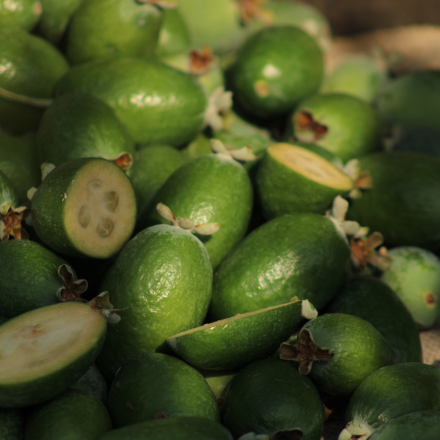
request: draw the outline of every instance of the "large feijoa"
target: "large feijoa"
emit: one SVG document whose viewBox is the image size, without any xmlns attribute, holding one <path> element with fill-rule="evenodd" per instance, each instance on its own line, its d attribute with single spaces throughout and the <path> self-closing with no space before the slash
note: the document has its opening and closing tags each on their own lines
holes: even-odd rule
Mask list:
<svg viewBox="0 0 440 440">
<path fill-rule="evenodd" d="M 116 114 L 126 126 L 135 142 L 147 144 L 160 143 L 175 146 L 182 146 L 196 137 L 203 127 L 208 104 L 206 96 L 199 82 L 190 75 L 159 62 L 149 61 L 140 58 L 116 57 L 115 58 L 92 61 L 72 68 L 59 82 L 56 91 L 58 95 L 76 92 L 90 93 L 103 100 L 113 108 Z"/>
<path fill-rule="evenodd" d="M 129 179 L 119 167 L 106 159 L 98 158 L 80 158 L 62 164 L 50 171 L 32 197 L 31 211 L 34 229 L 42 241 L 50 248 L 64 255 L 98 258 L 109 258 L 120 250 L 129 239 L 134 229 L 136 217 L 136 203 L 134 191 Z"/>
<path fill-rule="evenodd" d="M 234 97 L 246 110 L 257 116 L 267 118 L 275 117 L 288 113 L 304 98 L 317 92 L 321 84 L 324 64 L 322 51 L 314 39 L 300 28 L 293 26 L 276 26 L 263 29 L 249 38 L 239 50 L 236 62 L 231 66 L 229 74 Z"/>
<path fill-rule="evenodd" d="M 23 407 L 37 404 L 49 400 L 73 385 L 87 370 L 99 354 L 106 334 L 107 322 L 105 314 L 112 314 L 112 307 L 108 300 L 108 293 L 103 293 L 88 304 L 76 301 L 56 304 L 36 309 L 9 320 L 0 326 L 0 407 Z"/>
<path fill-rule="evenodd" d="M 347 277 L 350 263 L 350 251 L 345 236 L 329 218 L 313 213 L 297 213 L 278 217 L 269 221 L 253 231 L 229 253 L 215 274 L 213 288 L 213 295 L 210 307 L 211 318 L 218 320 L 288 302 L 295 296 L 299 299 L 308 299 L 318 310 L 331 300 Z"/>
<path fill-rule="evenodd" d="M 109 327 L 104 348 L 98 360 L 98 365 L 106 378 L 111 379 L 119 368 L 129 359 L 147 353 L 157 351 L 168 351 L 165 340 L 174 334 L 202 325 L 212 294 L 212 268 L 208 253 L 202 242 L 188 230 L 168 225 L 156 225 L 140 232 L 123 248 L 103 279 L 101 288 L 111 291 L 112 301 L 116 307 L 125 308 L 123 321 L 117 326 Z M 181 224 L 185 222 L 180 219 Z"/>
<path fill-rule="evenodd" d="M 214 235 L 201 238 L 208 251 L 214 269 L 220 264 L 226 255 L 245 235 L 251 215 L 253 203 L 253 191 L 251 181 L 244 167 L 232 158 L 236 151 L 229 151 L 218 141 L 212 145 L 221 144 L 222 150 L 217 154 L 203 155 L 192 160 L 177 169 L 167 180 L 157 193 L 147 216 L 145 224 L 150 225 L 169 222 L 156 213 L 156 203 L 163 203 L 171 209 L 175 216 L 187 218 L 196 223 L 216 222 L 220 224 L 220 230 Z"/>
</svg>

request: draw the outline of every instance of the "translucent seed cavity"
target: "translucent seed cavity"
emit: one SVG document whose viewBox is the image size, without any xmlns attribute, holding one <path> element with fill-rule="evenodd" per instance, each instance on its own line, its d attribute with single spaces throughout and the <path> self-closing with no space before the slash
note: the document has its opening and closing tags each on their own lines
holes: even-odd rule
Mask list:
<svg viewBox="0 0 440 440">
<path fill-rule="evenodd" d="M 100 237 L 105 238 L 109 236 L 113 230 L 114 229 L 114 225 L 113 221 L 108 218 L 101 218 L 96 228 L 96 230 Z"/>
<path fill-rule="evenodd" d="M 115 191 L 108 191 L 110 192 L 106 192 L 102 200 L 103 203 L 106 209 L 112 213 L 114 213 L 117 211 L 119 204 L 119 196 L 117 192 Z"/>
<path fill-rule="evenodd" d="M 87 191 L 89 196 L 93 196 L 97 194 L 102 187 L 103 183 L 100 179 L 95 179 L 88 183 L 87 187 Z"/>
<path fill-rule="evenodd" d="M 91 220 L 92 215 L 91 214 L 90 209 L 91 208 L 86 205 L 82 205 L 79 211 L 78 218 L 78 220 L 82 228 L 86 229 L 89 225 Z"/>
</svg>

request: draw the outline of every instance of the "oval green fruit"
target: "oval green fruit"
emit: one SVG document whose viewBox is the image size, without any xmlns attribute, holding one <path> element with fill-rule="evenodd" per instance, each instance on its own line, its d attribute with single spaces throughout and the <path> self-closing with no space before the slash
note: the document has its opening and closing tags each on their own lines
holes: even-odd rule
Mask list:
<svg viewBox="0 0 440 440">
<path fill-rule="evenodd" d="M 0 5 L 0 29 L 20 29 L 26 31 L 30 31 L 40 19 L 42 12 L 42 2 L 39 0 L 13 0 L 11 1 L 2 1 Z"/>
<path fill-rule="evenodd" d="M 69 389 L 74 389 L 85 393 L 94 399 L 99 400 L 105 404 L 107 403 L 108 395 L 108 386 L 106 381 L 102 374 L 96 365 L 92 364 L 83 376 L 80 377 Z"/>
</svg>

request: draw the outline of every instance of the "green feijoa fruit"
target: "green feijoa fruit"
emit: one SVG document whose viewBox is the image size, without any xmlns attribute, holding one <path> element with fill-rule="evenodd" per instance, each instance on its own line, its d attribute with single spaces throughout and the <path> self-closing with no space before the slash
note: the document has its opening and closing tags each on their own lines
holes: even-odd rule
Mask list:
<svg viewBox="0 0 440 440">
<path fill-rule="evenodd" d="M 241 165 L 230 157 L 219 154 L 211 154 L 195 158 L 177 169 L 167 180 L 157 193 L 147 216 L 146 225 L 150 225 L 168 222 L 156 212 L 156 203 L 163 203 L 171 209 L 176 217 L 183 217 L 188 218 L 196 223 L 219 222 L 220 230 L 214 235 L 201 238 L 208 252 L 214 269 L 220 264 L 226 255 L 243 237 L 247 229 L 252 210 L 253 200 L 253 191 L 251 182 L 247 172 Z"/>
<path fill-rule="evenodd" d="M 356 97 L 343 93 L 324 93 L 314 95 L 304 99 L 290 116 L 288 133 L 293 133 L 296 139 L 302 142 L 314 143 L 331 151 L 341 158 L 343 162 L 371 153 L 381 148 L 381 127 L 379 118 L 374 109 L 366 102 Z"/>
<path fill-rule="evenodd" d="M 0 30 L 0 58 L 4 67 L 0 73 L 0 125 L 4 131 L 15 134 L 19 134 L 36 130 L 44 108 L 48 106 L 48 101 L 53 95 L 55 85 L 68 70 L 69 66 L 63 55 L 52 45 L 43 39 L 20 30 Z"/>
<path fill-rule="evenodd" d="M 0 7 L 0 29 L 20 29 L 26 31 L 30 31 L 39 20 L 42 13 L 42 4 L 40 0 L 18 0 L 8 1 L 2 0 Z"/>
<path fill-rule="evenodd" d="M 198 368 L 218 370 L 225 369 L 238 369 L 257 360 L 270 356 L 278 347 L 280 343 L 288 339 L 294 332 L 304 316 L 309 319 L 316 317 L 317 313 L 308 301 L 294 301 L 290 303 L 261 310 L 206 324 L 202 326 L 174 335 L 167 339 L 167 343 L 177 355 L 191 365 Z"/>
<path fill-rule="evenodd" d="M 4 440 L 22 440 L 24 437 L 24 432 L 25 416 L 22 409 L 18 408 L 0 408 L 0 438 Z"/>
<path fill-rule="evenodd" d="M 182 440 L 232 440 L 231 434 L 219 422 L 202 417 L 173 417 L 173 418 L 145 421 L 114 430 L 104 435 L 98 440 L 143 440 L 147 438 L 150 440 L 161 440 L 165 439 Z"/>
<path fill-rule="evenodd" d="M 149 353 L 137 358 L 129 360 L 116 374 L 109 391 L 108 407 L 116 428 L 144 421 L 162 418 L 185 417 L 203 417 L 220 422 L 219 408 L 214 393 L 201 374 L 184 362 L 174 357 L 160 353 Z"/>
<path fill-rule="evenodd" d="M 90 0 L 82 2 L 72 16 L 67 33 L 66 54 L 71 64 L 75 65 L 98 59 L 119 56 L 150 57 L 154 55 L 163 18 L 161 9 L 153 4 L 128 0 Z"/>
<path fill-rule="evenodd" d="M 202 130 L 208 102 L 204 92 L 197 80 L 190 75 L 159 62 L 150 61 L 139 58 L 117 57 L 109 59 L 96 60 L 73 68 L 58 82 L 57 91 L 59 95 L 74 92 L 90 93 L 103 100 L 112 107 L 135 141 L 142 144 L 165 144 L 175 146 L 181 146 L 192 140 Z"/>
<path fill-rule="evenodd" d="M 343 313 L 353 315 L 363 319 L 373 325 L 380 333 L 394 351 L 397 362 L 422 362 L 422 349 L 419 334 L 413 318 L 397 295 L 388 285 L 373 277 L 361 277 L 348 280 L 326 310 L 329 313 Z"/>
<path fill-rule="evenodd" d="M 214 393 L 221 412 L 223 411 L 224 401 L 229 384 L 234 376 L 237 374 L 238 370 L 212 370 L 198 369 L 209 385 Z"/>
<path fill-rule="evenodd" d="M 80 298 L 87 288 L 87 281 L 78 279 L 74 271 L 62 258 L 36 242 L 25 240 L 14 240 L 0 243 L 0 290 L 1 314 L 7 318 L 11 318 L 34 309 L 63 301 L 70 301 Z"/>
<path fill-rule="evenodd" d="M 135 145 L 125 126 L 120 122 L 113 110 L 109 105 L 92 95 L 79 93 L 77 94 L 67 94 L 56 98 L 44 113 L 39 125 L 36 137 L 36 149 L 39 163 L 50 163 L 56 166 L 71 160 L 84 157 L 101 157 L 116 162 L 123 154 L 135 155 Z"/>
<path fill-rule="evenodd" d="M 201 133 L 181 150 L 182 154 L 189 160 L 202 155 L 208 154 L 212 154 L 210 139 Z"/>
<path fill-rule="evenodd" d="M 396 138 L 393 141 L 391 147 L 391 151 L 406 151 L 424 154 L 440 159 L 440 128 L 424 127 L 415 127 L 411 128 L 397 130 Z"/>
<path fill-rule="evenodd" d="M 300 146 L 284 143 L 276 143 L 269 147 L 258 168 L 256 179 L 257 192 L 264 215 L 268 219 L 296 212 L 314 212 L 320 214 L 324 214 L 326 210 L 330 208 L 336 196 L 348 194 L 354 187 L 354 182 L 350 177 L 334 165 L 322 157 Z"/>
<path fill-rule="evenodd" d="M 417 440 L 421 439 L 426 440 L 437 440 L 440 436 L 440 411 L 417 411 L 411 413 L 402 415 L 399 417 L 394 418 L 387 423 L 383 425 L 371 435 L 370 440 Z"/>
<path fill-rule="evenodd" d="M 31 187 L 35 187 L 39 185 L 41 181 L 41 171 L 38 165 L 35 148 L 35 141 L 33 137 L 19 137 L 0 135 L 0 170 L 9 178 L 16 193 L 20 204 L 28 203 L 27 192 Z"/>
<path fill-rule="evenodd" d="M 180 12 L 180 8 L 176 8 L 174 9 L 167 9 L 163 10 L 163 21 L 160 30 L 156 48 L 156 55 L 159 57 L 167 56 L 172 54 L 184 52 L 190 49 L 191 43 L 191 39 L 189 29 Z"/>
<path fill-rule="evenodd" d="M 140 232 L 124 247 L 106 274 L 100 288 L 111 290 L 112 302 L 118 308 L 127 308 L 124 312 L 124 319 L 116 326 L 111 326 L 108 331 L 104 348 L 98 360 L 98 366 L 107 379 L 112 379 L 118 368 L 131 358 L 154 351 L 170 351 L 165 341 L 169 336 L 201 325 L 205 316 L 211 296 L 212 288 L 212 269 L 208 254 L 202 242 L 190 232 L 167 225 L 157 225 Z"/>
<path fill-rule="evenodd" d="M 391 263 L 381 276 L 381 280 L 389 286 L 394 291 L 411 315 L 419 328 L 429 328 L 433 326 L 440 317 L 440 261 L 438 257 L 431 252 L 421 248 L 408 246 L 402 246 L 390 250 L 387 254 L 391 261 Z"/>
<path fill-rule="evenodd" d="M 66 440 L 76 439 L 93 440 L 97 440 L 104 434 L 112 429 L 112 421 L 108 412 L 104 404 L 100 401 L 78 390 L 68 390 L 49 401 L 32 408 L 29 413 L 25 426 L 25 438 L 28 440 L 49 440 L 53 439 Z"/>
<path fill-rule="evenodd" d="M 381 117 L 386 121 L 408 127 L 415 127 L 419 126 L 426 127 L 440 128 L 440 120 L 439 116 L 440 108 L 439 102 L 440 94 L 440 72 L 436 70 L 421 71 L 411 72 L 393 79 L 388 80 L 379 91 L 376 101 L 376 106 Z"/>
<path fill-rule="evenodd" d="M 273 359 L 256 361 L 241 370 L 232 380 L 226 395 L 224 406 L 224 424 L 231 432 L 235 438 L 252 431 L 261 434 L 267 434 L 277 438 L 300 438 L 304 440 L 320 440 L 324 422 L 324 409 L 318 391 L 308 377 L 303 376 L 289 363 Z"/>
<path fill-rule="evenodd" d="M 438 204 L 438 193 L 440 189 L 440 161 L 420 154 L 399 152 L 387 153 L 382 152 L 359 158 L 360 169 L 370 172 L 372 183 L 372 188 L 363 192 L 362 197 L 351 201 L 347 217 L 369 228 L 382 234 L 388 246 L 415 246 L 434 251 L 440 249 L 440 232 L 438 225 L 440 214 L 440 204 Z"/>
<path fill-rule="evenodd" d="M 43 11 L 38 22 L 36 32 L 47 40 L 56 45 L 61 39 L 66 29 L 73 14 L 83 1 L 84 0 L 65 0 L 61 2 L 57 0 L 40 0 L 43 8 Z"/>
<path fill-rule="evenodd" d="M 331 300 L 338 291 L 348 274 L 350 256 L 350 252 L 345 238 L 330 219 L 320 215 L 311 213 L 296 213 L 275 218 L 257 228 L 231 251 L 215 274 L 210 312 L 212 319 L 225 319 L 240 313 L 247 313 L 291 301 L 294 296 L 300 299 L 307 299 L 319 310 Z"/>
<path fill-rule="evenodd" d="M 345 417 L 347 425 L 339 436 L 339 440 L 350 440 L 355 436 L 368 439 L 376 429 L 399 416 L 417 411 L 431 410 L 440 411 L 440 368 L 418 362 L 414 363 L 410 362 L 383 367 L 367 377 L 351 396 Z"/>
<path fill-rule="evenodd" d="M 379 332 L 368 322 L 356 316 L 342 313 L 329 313 L 321 316 L 309 322 L 303 326 L 296 342 L 292 344 L 286 343 L 280 347 L 280 358 L 299 362 L 299 373 L 308 374 L 317 387 L 324 392 L 334 395 L 350 395 L 366 377 L 380 368 L 395 363 L 396 359 L 393 351 Z"/>
<path fill-rule="evenodd" d="M 71 389 L 82 391 L 94 399 L 99 400 L 106 404 L 108 397 L 108 388 L 107 383 L 105 379 L 99 369 L 94 363 L 89 368 L 70 388 Z"/>
<path fill-rule="evenodd" d="M 31 207 L 33 226 L 40 239 L 51 249 L 64 255 L 98 258 L 108 258 L 117 253 L 129 239 L 133 231 L 136 217 L 136 203 L 134 191 L 129 179 L 119 167 L 110 161 L 100 158 L 82 158 L 66 162 L 53 169 L 45 178 L 33 196 Z"/>
<path fill-rule="evenodd" d="M 332 93 L 332 92 L 349 94 L 370 103 L 374 101 L 378 90 L 385 81 L 386 77 L 386 71 L 385 66 L 381 63 L 379 59 L 371 56 L 361 55 L 357 55 L 349 58 L 340 64 L 325 77 L 320 91 L 323 93 Z"/>
<path fill-rule="evenodd" d="M 23 407 L 38 404 L 53 398 L 70 387 L 84 374 L 100 352 L 105 337 L 107 322 L 99 302 L 102 298 L 89 304 L 74 301 L 56 304 L 36 309 L 9 320 L 0 326 L 0 407 Z"/>
<path fill-rule="evenodd" d="M 180 151 L 173 147 L 165 145 L 152 145 L 141 149 L 136 153 L 132 167 L 127 172 L 135 191 L 140 223 L 151 206 L 151 203 L 155 195 L 171 174 L 182 165 L 187 162 L 187 158 Z"/>
<path fill-rule="evenodd" d="M 277 117 L 285 114 L 292 110 L 301 100 L 318 91 L 323 77 L 323 54 L 316 41 L 304 31 L 294 26 L 276 26 L 261 30 L 246 41 L 239 51 L 235 64 L 231 66 L 230 77 L 234 98 L 250 113 L 264 118 Z"/>
</svg>

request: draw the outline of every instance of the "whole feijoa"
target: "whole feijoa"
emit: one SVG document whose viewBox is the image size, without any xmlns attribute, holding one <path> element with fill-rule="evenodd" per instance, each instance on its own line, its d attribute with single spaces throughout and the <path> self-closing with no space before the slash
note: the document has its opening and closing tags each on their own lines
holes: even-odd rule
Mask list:
<svg viewBox="0 0 440 440">
<path fill-rule="evenodd" d="M 246 41 L 237 54 L 237 60 L 231 68 L 229 75 L 235 99 L 248 111 L 257 116 L 268 118 L 275 117 L 288 113 L 304 98 L 317 92 L 321 84 L 324 64 L 322 51 L 314 39 L 300 28 L 293 26 L 275 26 L 261 30 Z"/>
</svg>

